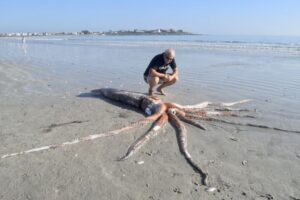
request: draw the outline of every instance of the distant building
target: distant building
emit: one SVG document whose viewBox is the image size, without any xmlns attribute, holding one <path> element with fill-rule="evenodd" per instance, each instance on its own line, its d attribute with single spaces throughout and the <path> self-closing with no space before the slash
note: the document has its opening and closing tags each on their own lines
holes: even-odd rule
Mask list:
<svg viewBox="0 0 300 200">
<path fill-rule="evenodd" d="M 84 35 L 91 34 L 91 32 L 87 30 L 83 30 L 83 31 L 80 32 L 84 34 L 86 34 Z"/>
</svg>

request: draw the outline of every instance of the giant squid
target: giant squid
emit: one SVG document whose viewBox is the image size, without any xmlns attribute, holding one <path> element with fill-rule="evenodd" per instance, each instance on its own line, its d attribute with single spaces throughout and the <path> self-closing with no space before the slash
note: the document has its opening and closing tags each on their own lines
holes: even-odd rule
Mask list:
<svg viewBox="0 0 300 200">
<path fill-rule="evenodd" d="M 188 150 L 187 139 L 187 132 L 186 128 L 182 122 L 184 122 L 194 126 L 202 130 L 206 130 L 206 127 L 201 124 L 198 120 L 208 121 L 212 121 L 231 124 L 235 125 L 256 127 L 259 128 L 271 129 L 279 131 L 285 131 L 289 132 L 300 133 L 300 131 L 287 130 L 279 128 L 270 127 L 265 125 L 260 125 L 256 124 L 235 122 L 222 119 L 218 117 L 227 116 L 238 117 L 240 112 L 249 110 L 245 109 L 235 109 L 231 107 L 237 104 L 247 102 L 251 100 L 245 100 L 228 103 L 219 103 L 205 102 L 193 105 L 183 105 L 165 102 L 157 96 L 148 96 L 141 93 L 127 91 L 110 88 L 101 88 L 103 89 L 92 90 L 91 94 L 98 97 L 99 95 L 105 98 L 139 109 L 144 112 L 147 116 L 122 128 L 102 133 L 88 135 L 80 138 L 58 144 L 53 144 L 15 153 L 6 154 L 1 156 L 1 159 L 35 152 L 64 147 L 64 146 L 76 144 L 81 142 L 93 140 L 98 138 L 107 137 L 120 134 L 121 133 L 126 133 L 130 130 L 152 123 L 151 128 L 133 142 L 128 149 L 124 156 L 121 157 L 117 160 L 123 161 L 129 158 L 143 146 L 149 140 L 157 135 L 160 129 L 165 126 L 168 121 L 176 130 L 178 143 L 180 151 L 190 165 L 201 178 L 201 183 L 205 186 L 210 186 L 208 180 L 208 173 L 202 169 L 192 157 Z M 208 191 L 213 188 L 214 187 L 208 187 Z M 249 115 L 244 115 L 247 117 L 253 117 Z"/>
</svg>

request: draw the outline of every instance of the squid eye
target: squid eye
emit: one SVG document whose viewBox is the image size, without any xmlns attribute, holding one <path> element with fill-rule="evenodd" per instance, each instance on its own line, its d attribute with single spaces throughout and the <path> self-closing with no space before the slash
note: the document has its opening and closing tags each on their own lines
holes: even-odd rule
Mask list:
<svg viewBox="0 0 300 200">
<path fill-rule="evenodd" d="M 168 111 L 169 114 L 171 114 L 175 115 L 176 114 L 176 110 L 173 108 L 169 108 Z"/>
</svg>

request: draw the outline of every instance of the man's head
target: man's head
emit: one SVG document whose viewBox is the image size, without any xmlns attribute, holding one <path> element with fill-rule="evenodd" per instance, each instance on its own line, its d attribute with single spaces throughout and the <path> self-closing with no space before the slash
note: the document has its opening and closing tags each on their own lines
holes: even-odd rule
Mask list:
<svg viewBox="0 0 300 200">
<path fill-rule="evenodd" d="M 166 64 L 170 64 L 175 57 L 175 50 L 173 49 L 167 49 L 166 51 L 165 49 L 164 56 L 164 60 Z"/>
</svg>

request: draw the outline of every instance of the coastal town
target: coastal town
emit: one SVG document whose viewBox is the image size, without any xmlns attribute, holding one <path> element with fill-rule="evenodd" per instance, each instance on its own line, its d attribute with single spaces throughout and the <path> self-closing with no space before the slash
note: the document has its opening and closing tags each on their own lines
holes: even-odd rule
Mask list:
<svg viewBox="0 0 300 200">
<path fill-rule="evenodd" d="M 79 32 L 24 32 L 4 33 L 0 33 L 0 37 L 21 37 L 42 36 L 52 36 L 73 35 L 75 36 L 80 35 L 195 35 L 192 33 L 186 32 L 182 30 L 168 29 L 162 29 L 146 30 L 135 29 L 131 30 L 123 30 L 113 31 L 111 30 L 102 32 L 100 31 L 95 31 L 83 30 Z"/>
</svg>

